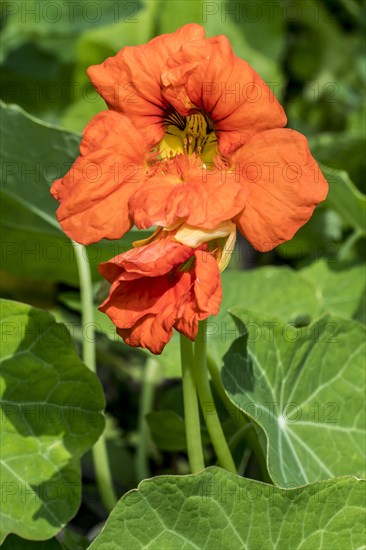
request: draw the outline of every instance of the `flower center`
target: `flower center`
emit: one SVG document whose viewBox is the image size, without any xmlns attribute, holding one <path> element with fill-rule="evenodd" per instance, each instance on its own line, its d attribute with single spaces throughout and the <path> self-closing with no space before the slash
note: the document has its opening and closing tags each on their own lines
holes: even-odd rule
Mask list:
<svg viewBox="0 0 366 550">
<path fill-rule="evenodd" d="M 185 117 L 174 111 L 164 120 L 165 134 L 158 147 L 161 155 L 163 158 L 176 156 L 178 154 L 199 155 L 204 163 L 212 163 L 215 156 L 218 152 L 217 147 L 217 141 L 212 122 L 207 115 L 201 112 L 197 112 Z"/>
</svg>

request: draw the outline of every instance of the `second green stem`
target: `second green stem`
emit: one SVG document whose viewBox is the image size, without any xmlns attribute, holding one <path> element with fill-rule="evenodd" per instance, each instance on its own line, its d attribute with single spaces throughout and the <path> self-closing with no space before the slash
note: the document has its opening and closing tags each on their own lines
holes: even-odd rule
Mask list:
<svg viewBox="0 0 366 550">
<path fill-rule="evenodd" d="M 194 370 L 197 390 L 202 411 L 210 437 L 220 464 L 224 468 L 232 473 L 236 473 L 236 468 L 226 440 L 221 425 L 216 409 L 209 382 L 207 366 L 206 341 L 206 330 L 207 320 L 199 322 L 199 328 L 195 343 Z"/>
<path fill-rule="evenodd" d="M 202 448 L 201 435 L 199 412 L 196 389 L 193 374 L 193 363 L 194 359 L 193 355 L 192 342 L 187 339 L 184 335 L 180 335 L 180 340 L 182 371 L 182 377 L 186 434 L 188 456 L 191 473 L 197 473 L 205 468 Z"/>
<path fill-rule="evenodd" d="M 93 291 L 90 269 L 86 250 L 83 246 L 72 241 L 79 273 L 82 319 L 82 327 L 88 327 L 88 339 L 83 338 L 82 347 L 83 345 L 82 353 L 84 364 L 97 376 L 96 365 L 96 353 L 94 339 L 89 333 L 94 328 Z M 108 455 L 106 442 L 104 433 L 103 432 L 92 448 L 93 461 L 95 470 L 96 480 L 103 504 L 108 511 L 112 510 L 117 502 L 117 498 L 114 490 Z"/>
</svg>

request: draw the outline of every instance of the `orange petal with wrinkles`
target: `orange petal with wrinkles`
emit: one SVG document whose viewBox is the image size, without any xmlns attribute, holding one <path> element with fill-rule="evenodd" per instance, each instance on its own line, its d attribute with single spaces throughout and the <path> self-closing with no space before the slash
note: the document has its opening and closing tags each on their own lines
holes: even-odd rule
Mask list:
<svg viewBox="0 0 366 550">
<path fill-rule="evenodd" d="M 279 129 L 264 132 L 256 135 L 243 147 L 236 152 L 232 159 L 243 187 L 247 189 L 248 194 L 243 210 L 233 220 L 246 238 L 257 250 L 268 251 L 283 242 L 291 239 L 296 232 L 309 220 L 317 204 L 325 199 L 328 189 L 328 185 L 310 152 L 306 138 L 301 134 L 291 129 Z"/>
<path fill-rule="evenodd" d="M 286 126 L 287 119 L 283 109 L 270 89 L 249 64 L 234 55 L 228 39 L 224 35 L 183 45 L 181 49 L 169 58 L 162 77 L 164 86 L 162 94 L 179 113 L 187 115 L 194 106 L 206 112 L 213 121 L 215 132 L 218 138 L 220 152 L 225 155 L 230 154 L 256 134 L 264 130 Z"/>
<path fill-rule="evenodd" d="M 100 271 L 112 284 L 109 295 L 99 309 L 109 316 L 117 328 L 117 332 L 128 345 L 148 348 L 154 353 L 160 353 L 173 334 L 173 327 L 193 340 L 197 333 L 198 321 L 218 312 L 221 296 L 221 283 L 219 270 L 216 260 L 209 254 L 201 250 L 194 250 L 168 238 L 143 246 L 133 258 L 130 251 L 102 265 Z M 165 258 L 169 258 L 167 264 L 163 267 Z"/>
<path fill-rule="evenodd" d="M 149 143 L 157 143 L 163 136 L 162 118 L 169 106 L 161 93 L 161 74 L 164 66 L 171 55 L 179 50 L 184 43 L 202 39 L 204 35 L 204 28 L 196 24 L 188 24 L 170 34 L 164 34 L 155 38 L 146 44 L 140 46 L 123 48 L 115 56 L 107 58 L 102 64 L 89 67 L 87 71 L 89 77 L 99 94 L 103 97 L 110 108 L 128 115 L 137 128 L 141 129 Z"/>
<path fill-rule="evenodd" d="M 125 116 L 112 111 L 105 111 L 95 116 L 85 129 L 80 147 L 80 155 L 67 174 L 52 184 L 51 193 L 60 203 L 57 213 L 57 218 L 63 230 L 69 237 L 82 244 L 88 244 L 99 241 L 103 238 L 118 239 L 128 231 L 133 224 L 129 211 L 128 202 L 131 196 L 144 181 L 146 170 L 144 164 L 146 150 L 139 133 Z"/>
<path fill-rule="evenodd" d="M 169 227 L 179 220 L 184 221 L 188 225 L 206 229 L 213 229 L 223 221 L 232 219 L 242 208 L 244 202 L 245 190 L 237 179 L 235 174 L 214 168 L 210 170 L 189 164 L 188 156 L 180 155 L 170 163 L 171 169 L 168 173 L 163 174 L 158 172 L 147 181 L 141 189 L 134 194 L 130 201 L 130 210 L 137 228 L 148 228 L 154 225 Z"/>
</svg>

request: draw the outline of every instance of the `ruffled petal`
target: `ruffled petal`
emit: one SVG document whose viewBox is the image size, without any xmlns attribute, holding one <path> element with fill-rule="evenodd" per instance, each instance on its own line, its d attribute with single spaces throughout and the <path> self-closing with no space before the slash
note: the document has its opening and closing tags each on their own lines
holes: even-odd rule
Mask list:
<svg viewBox="0 0 366 550">
<path fill-rule="evenodd" d="M 167 277 L 163 276 L 154 278 L 153 282 L 147 283 L 146 279 L 142 277 L 129 281 L 123 281 L 117 280 L 112 286 L 108 297 L 99 309 L 108 315 L 115 325 L 119 328 L 129 328 L 133 327 L 135 323 L 147 315 L 152 314 L 157 315 L 163 306 L 166 313 L 171 312 L 174 308 L 174 302 L 166 300 L 166 296 L 172 297 L 172 289 L 177 281 L 173 280 L 169 281 Z"/>
<path fill-rule="evenodd" d="M 117 328 L 117 332 L 129 345 L 149 348 L 154 353 L 160 353 L 172 334 L 173 327 L 193 340 L 197 334 L 198 320 L 217 314 L 221 298 L 221 283 L 219 269 L 215 258 L 208 253 L 200 249 L 195 250 L 176 242 L 170 236 L 142 247 L 138 250 L 125 253 L 102 265 L 100 271 L 112 284 L 108 297 L 99 309 L 108 315 Z M 164 250 L 168 265 L 163 266 Z"/>
<path fill-rule="evenodd" d="M 220 273 L 216 259 L 209 254 L 203 251 L 195 251 L 196 262 L 195 271 L 196 276 L 194 284 L 194 293 L 196 300 L 199 317 L 200 320 L 207 318 L 210 315 L 215 315 L 218 313 L 222 297 L 222 291 Z"/>
<path fill-rule="evenodd" d="M 110 111 L 106 111 L 95 116 L 85 129 L 80 148 L 81 154 L 67 174 L 62 178 L 55 181 L 50 192 L 60 203 L 57 213 L 57 218 L 63 230 L 70 237 L 81 244 L 88 244 L 99 241 L 103 238 L 118 239 L 133 226 L 128 207 L 129 198 L 144 181 L 146 170 L 144 164 L 146 150 L 142 142 L 141 136 L 128 119 L 122 115 Z"/>
<path fill-rule="evenodd" d="M 249 64 L 234 55 L 228 39 L 223 35 L 208 39 L 186 44 L 175 54 L 170 57 L 163 72 L 162 79 L 164 85 L 163 94 L 179 113 L 187 115 L 194 107 L 205 111 L 213 121 L 215 133 L 218 137 L 220 153 L 227 156 L 245 143 L 255 134 L 264 130 L 284 127 L 287 121 L 285 113 L 270 89 Z"/>
<path fill-rule="evenodd" d="M 192 341 L 195 341 L 198 331 L 198 318 L 195 306 L 195 304 L 190 301 L 185 303 L 180 314 L 179 318 L 175 321 L 174 328 L 179 332 L 184 335 Z"/>
<path fill-rule="evenodd" d="M 296 231 L 308 221 L 312 214 L 316 205 L 325 199 L 328 191 L 328 185 L 310 152 L 306 138 L 301 134 L 291 129 L 279 129 L 264 132 L 256 135 L 243 147 L 236 152 L 232 160 L 236 167 L 236 172 L 243 186 L 248 192 L 244 210 L 233 220 L 247 240 L 258 250 L 267 251 L 292 238 Z"/>
<path fill-rule="evenodd" d="M 197 335 L 198 327 L 198 321 L 205 319 L 211 315 L 215 315 L 218 313 L 222 297 L 222 290 L 220 274 L 218 265 L 214 257 L 204 251 L 198 250 L 195 253 L 194 281 L 189 300 L 182 304 L 181 310 L 179 313 L 179 319 L 174 323 L 174 328 L 189 338 L 194 341 Z"/>
<path fill-rule="evenodd" d="M 136 129 L 129 117 L 117 112 L 109 110 L 106 110 L 99 113 L 92 118 L 85 128 L 83 132 L 82 140 L 80 144 L 80 155 L 85 156 L 101 148 L 119 153 L 131 160 L 131 162 L 139 162 L 145 156 L 147 148 L 142 139 L 141 135 Z"/>
<path fill-rule="evenodd" d="M 165 345 L 172 335 L 172 329 L 182 303 L 188 295 L 192 285 L 190 272 L 180 272 L 146 280 L 145 276 L 131 281 L 118 280 L 112 285 L 109 296 L 99 309 L 108 315 L 117 328 L 117 331 L 129 345 L 138 346 L 149 349 L 154 353 L 160 353 Z"/>
<path fill-rule="evenodd" d="M 147 315 L 132 327 L 128 329 L 121 328 L 117 328 L 117 334 L 122 337 L 125 343 L 133 347 L 141 347 L 149 350 L 156 355 L 160 354 L 173 335 L 173 331 L 172 324 L 174 320 L 174 315 L 171 313 L 171 323 L 161 323 L 161 316 Z"/>
<path fill-rule="evenodd" d="M 100 273 L 113 284 L 108 297 L 99 309 L 107 314 L 116 326 L 118 332 L 129 345 L 146 347 L 155 353 L 160 353 L 166 343 L 172 335 L 172 329 L 182 303 L 186 300 L 192 286 L 192 277 L 191 273 L 178 269 L 194 252 L 191 248 L 169 239 L 159 239 L 149 244 L 129 251 L 118 256 L 110 261 L 100 265 Z"/>
<path fill-rule="evenodd" d="M 149 143 L 157 143 L 162 137 L 164 131 L 161 118 L 170 106 L 161 94 L 161 73 L 165 64 L 171 55 L 179 50 L 182 45 L 190 41 L 201 40 L 204 36 L 204 29 L 198 24 L 187 24 L 173 33 L 158 36 L 146 44 L 135 47 L 125 47 L 116 56 L 107 58 L 102 64 L 89 67 L 87 71 L 89 77 L 99 94 L 103 97 L 110 108 L 128 114 L 138 129 L 142 130 Z"/>
<path fill-rule="evenodd" d="M 141 229 L 157 225 L 169 227 L 179 221 L 183 221 L 192 226 L 208 229 L 213 229 L 223 221 L 231 219 L 242 209 L 245 202 L 245 190 L 237 179 L 235 174 L 219 169 L 208 170 L 195 168 L 182 173 L 177 170 L 175 174 L 170 173 L 162 175 L 158 173 L 150 178 L 139 191 L 134 194 L 130 201 L 130 211 L 137 227 Z"/>
<path fill-rule="evenodd" d="M 185 262 L 193 253 L 192 248 L 181 244 L 169 239 L 157 240 L 145 246 L 132 249 L 115 257 L 109 261 L 99 264 L 99 272 L 111 283 L 118 277 L 122 275 L 122 281 L 124 272 L 133 273 L 139 276 L 156 277 L 164 275 L 172 270 L 175 266 Z"/>
</svg>

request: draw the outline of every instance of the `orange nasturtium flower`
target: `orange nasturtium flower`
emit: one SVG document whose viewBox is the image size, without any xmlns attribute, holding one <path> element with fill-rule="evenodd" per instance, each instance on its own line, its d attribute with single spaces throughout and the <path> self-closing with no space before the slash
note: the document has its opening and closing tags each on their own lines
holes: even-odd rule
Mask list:
<svg viewBox="0 0 366 550">
<path fill-rule="evenodd" d="M 172 232 L 159 228 L 152 238 L 135 244 L 136 248 L 122 254 L 99 266 L 100 273 L 112 284 L 108 297 L 99 309 L 108 314 L 117 328 L 117 332 L 128 345 L 146 348 L 159 355 L 172 336 L 174 328 L 192 340 L 196 338 L 199 321 L 218 313 L 222 295 L 220 273 L 227 265 L 235 238 L 235 225 L 231 222 L 220 224 L 216 231 L 205 231 L 183 226 Z"/>
<path fill-rule="evenodd" d="M 60 202 L 57 217 L 64 231 L 76 241 L 87 244 L 106 238 L 118 239 L 135 224 L 140 229 L 156 225 L 167 226 L 180 222 L 206 229 L 214 229 L 218 222 L 232 219 L 244 236 L 259 250 L 268 250 L 289 239 L 310 217 L 316 205 L 326 197 L 327 184 L 309 151 L 306 139 L 298 132 L 284 128 L 287 116 L 267 85 L 247 63 L 234 55 L 227 39 L 223 36 L 206 39 L 201 25 L 189 24 L 171 34 L 159 36 L 143 46 L 126 47 L 100 65 L 90 67 L 88 73 L 95 87 L 105 100 L 110 109 L 95 116 L 85 129 L 78 159 L 66 176 L 54 183 L 51 192 Z"/>
<path fill-rule="evenodd" d="M 326 198 L 328 186 L 309 150 L 306 138 L 296 131 L 284 128 L 287 121 L 282 108 L 267 85 L 247 63 L 234 55 L 226 37 L 220 36 L 206 39 L 201 25 L 189 24 L 171 34 L 159 36 L 143 46 L 126 47 L 100 65 L 89 67 L 88 74 L 94 86 L 107 103 L 108 109 L 95 116 L 85 128 L 80 147 L 80 155 L 68 173 L 52 185 L 51 193 L 60 202 L 57 217 L 65 233 L 79 243 L 90 244 L 103 238 L 119 239 L 134 225 L 139 229 L 159 226 L 152 238 L 135 244 L 135 248 L 101 265 L 101 274 L 112 283 L 109 296 L 101 307 L 114 322 L 120 335 L 130 345 L 146 347 L 159 354 L 175 328 L 192 339 L 196 337 L 198 321 L 218 312 L 221 296 L 220 273 L 225 267 L 235 239 L 236 227 L 257 250 L 266 251 L 291 238 L 311 216 L 316 205 Z"/>
</svg>

